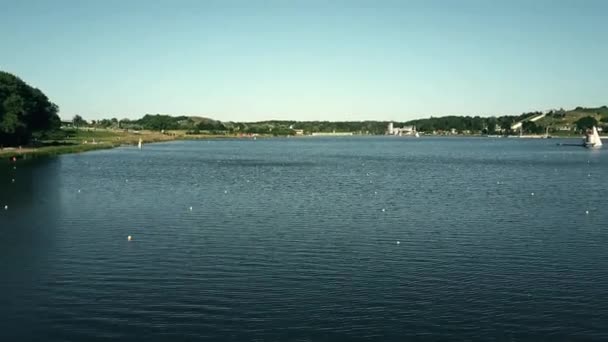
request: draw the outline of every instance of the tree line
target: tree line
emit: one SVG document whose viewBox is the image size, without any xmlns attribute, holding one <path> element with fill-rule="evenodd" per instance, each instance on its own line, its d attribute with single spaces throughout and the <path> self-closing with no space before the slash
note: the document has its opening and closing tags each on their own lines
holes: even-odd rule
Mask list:
<svg viewBox="0 0 608 342">
<path fill-rule="evenodd" d="M 366 134 L 377 135 L 386 133 L 389 121 L 313 121 L 273 120 L 254 122 L 224 122 L 207 118 L 182 116 L 173 116 L 165 114 L 146 114 L 142 118 L 135 120 L 113 118 L 87 122 L 77 115 L 73 120 L 74 126 L 81 126 L 120 129 L 165 131 L 172 130 L 183 130 L 191 134 L 207 133 L 218 134 L 242 134 L 293 135 L 300 130 L 305 133 L 320 132 L 352 132 L 360 134 Z M 524 121 L 530 118 L 543 113 L 535 111 L 509 116 L 490 117 L 470 116 L 448 116 L 419 119 L 402 122 L 393 122 L 394 127 L 414 126 L 417 131 L 431 133 L 455 132 L 469 134 L 485 134 L 489 135 L 502 134 L 543 134 L 550 125 L 545 121 Z M 599 121 L 591 116 L 585 116 L 575 122 L 572 128 L 580 131 L 590 127 L 608 123 L 608 110 L 605 116 Z M 563 118 L 566 112 L 561 110 L 549 112 L 546 117 L 558 119 Z M 516 123 L 524 120 L 521 129 L 513 131 L 511 127 Z"/>
</svg>

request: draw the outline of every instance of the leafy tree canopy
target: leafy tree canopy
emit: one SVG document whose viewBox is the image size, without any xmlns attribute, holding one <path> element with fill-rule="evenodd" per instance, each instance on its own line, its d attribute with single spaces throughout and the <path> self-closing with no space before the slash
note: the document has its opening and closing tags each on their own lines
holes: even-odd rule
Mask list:
<svg viewBox="0 0 608 342">
<path fill-rule="evenodd" d="M 88 123 L 79 115 L 75 115 L 72 121 L 74 126 L 77 127 L 86 126 Z"/>
<path fill-rule="evenodd" d="M 59 128 L 60 122 L 57 105 L 53 104 L 42 91 L 29 85 L 19 78 L 7 72 L 0 71 L 0 145 L 16 145 L 25 144 L 29 142 L 33 134 Z"/>
<path fill-rule="evenodd" d="M 598 125 L 598 124 L 597 120 L 593 117 L 589 116 L 581 118 L 575 122 L 577 129 L 582 130 L 588 129 Z"/>
</svg>

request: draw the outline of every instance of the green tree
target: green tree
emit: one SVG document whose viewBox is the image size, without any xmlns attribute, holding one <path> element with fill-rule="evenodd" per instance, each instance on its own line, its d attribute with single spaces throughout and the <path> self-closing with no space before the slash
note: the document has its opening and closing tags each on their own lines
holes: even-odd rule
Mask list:
<svg viewBox="0 0 608 342">
<path fill-rule="evenodd" d="M 131 123 L 131 120 L 127 118 L 123 118 L 125 119 L 121 119 L 118 123 L 118 126 L 119 128 L 124 129 L 130 127 Z"/>
<path fill-rule="evenodd" d="M 203 121 L 202 121 L 196 125 L 197 130 L 208 131 L 222 131 L 226 130 L 226 129 L 225 125 L 218 121 L 207 120 Z"/>
<path fill-rule="evenodd" d="M 58 116 L 58 107 L 49 101 L 47 97 L 38 89 L 32 87 L 19 78 L 9 73 L 0 71 L 0 144 L 5 145 L 18 145 L 28 143 L 34 134 L 39 135 L 44 132 L 50 130 L 58 129 L 60 125 L 60 120 Z"/>
<path fill-rule="evenodd" d="M 497 119 L 495 117 L 491 117 L 487 119 L 486 124 L 486 133 L 492 135 L 496 134 Z"/>
<path fill-rule="evenodd" d="M 534 134 L 539 134 L 544 132 L 544 127 L 538 125 L 534 122 L 530 121 L 526 121 L 522 123 L 522 128 L 525 133 Z"/>
<path fill-rule="evenodd" d="M 86 126 L 87 124 L 86 120 L 85 120 L 79 115 L 75 115 L 72 120 L 72 122 L 75 127 L 79 127 Z"/>
<path fill-rule="evenodd" d="M 499 119 L 500 125 L 500 127 L 503 132 L 503 133 L 507 134 L 511 133 L 511 130 L 512 120 L 505 118 L 501 118 Z"/>
<path fill-rule="evenodd" d="M 98 125 L 102 127 L 103 128 L 107 128 L 112 126 L 112 122 L 108 119 L 103 119 L 99 121 L 98 120 Z"/>
<path fill-rule="evenodd" d="M 179 129 L 178 118 L 167 115 L 156 114 L 156 115 L 147 114 L 142 118 L 135 122 L 145 129 L 160 131 L 162 130 Z"/>
<path fill-rule="evenodd" d="M 592 126 L 597 126 L 598 122 L 597 121 L 594 117 L 589 116 L 581 118 L 575 122 L 577 129 L 582 130 L 588 129 L 594 127 Z"/>
</svg>

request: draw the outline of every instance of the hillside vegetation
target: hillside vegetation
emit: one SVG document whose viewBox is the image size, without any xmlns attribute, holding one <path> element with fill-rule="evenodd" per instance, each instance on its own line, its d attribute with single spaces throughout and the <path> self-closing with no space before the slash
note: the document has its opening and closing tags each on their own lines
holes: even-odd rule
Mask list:
<svg viewBox="0 0 608 342">
<path fill-rule="evenodd" d="M 279 136 L 292 135 L 301 130 L 305 133 L 322 132 L 352 132 L 360 134 L 382 134 L 386 132 L 389 121 L 319 121 L 272 120 L 256 122 L 223 122 L 204 117 L 190 116 L 172 116 L 164 114 L 148 114 L 137 120 L 128 120 L 106 119 L 84 124 L 88 127 L 121 129 L 126 130 L 145 130 L 160 131 L 181 130 L 188 134 L 205 134 L 226 135 L 259 134 Z M 557 110 L 549 111 L 544 118 L 534 122 L 528 120 L 544 113 L 540 112 L 529 112 L 518 115 L 494 117 L 466 116 L 446 116 L 412 120 L 404 122 L 394 122 L 394 127 L 409 126 L 415 126 L 418 131 L 433 134 L 441 134 L 454 131 L 463 134 L 520 134 L 520 129 L 512 130 L 514 124 L 523 121 L 521 133 L 530 134 L 544 134 L 547 130 L 551 133 L 576 134 L 587 128 L 596 125 L 601 127 L 608 126 L 608 110 L 606 106 L 594 108 L 586 108 L 578 107 L 572 110 Z"/>
</svg>

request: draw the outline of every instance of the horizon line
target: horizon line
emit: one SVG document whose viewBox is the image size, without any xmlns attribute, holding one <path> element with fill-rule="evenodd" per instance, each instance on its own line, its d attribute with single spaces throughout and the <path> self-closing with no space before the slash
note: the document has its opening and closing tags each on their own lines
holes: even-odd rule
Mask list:
<svg viewBox="0 0 608 342">
<path fill-rule="evenodd" d="M 117 116 L 107 117 L 100 119 L 88 119 L 80 114 L 75 114 L 71 117 L 66 117 L 60 113 L 60 117 L 62 121 L 70 121 L 74 116 L 79 115 L 89 122 L 93 120 L 97 121 L 105 119 L 116 119 L 120 121 L 126 119 L 133 121 L 138 120 L 147 115 L 166 115 L 172 117 L 177 117 L 181 116 L 203 118 L 223 122 L 235 122 L 250 123 L 272 121 L 276 121 L 317 122 L 405 122 L 435 118 L 448 117 L 478 117 L 483 118 L 517 116 L 524 114 L 540 112 L 541 113 L 548 113 L 555 111 L 563 110 L 567 112 L 579 109 L 598 109 L 608 107 L 608 105 L 599 105 L 597 106 L 577 106 L 571 109 L 555 108 L 539 110 L 540 109 L 527 111 L 516 114 L 504 114 L 500 115 L 494 114 L 433 114 L 426 116 L 422 116 L 412 119 L 405 120 L 395 119 L 370 119 L 348 120 L 308 120 L 277 118 L 273 118 L 249 121 L 250 120 L 219 120 L 210 115 L 198 114 L 181 114 L 163 113 L 159 112 L 155 113 L 145 113 L 134 119 L 127 117 L 123 117 L 121 118 Z"/>
</svg>

